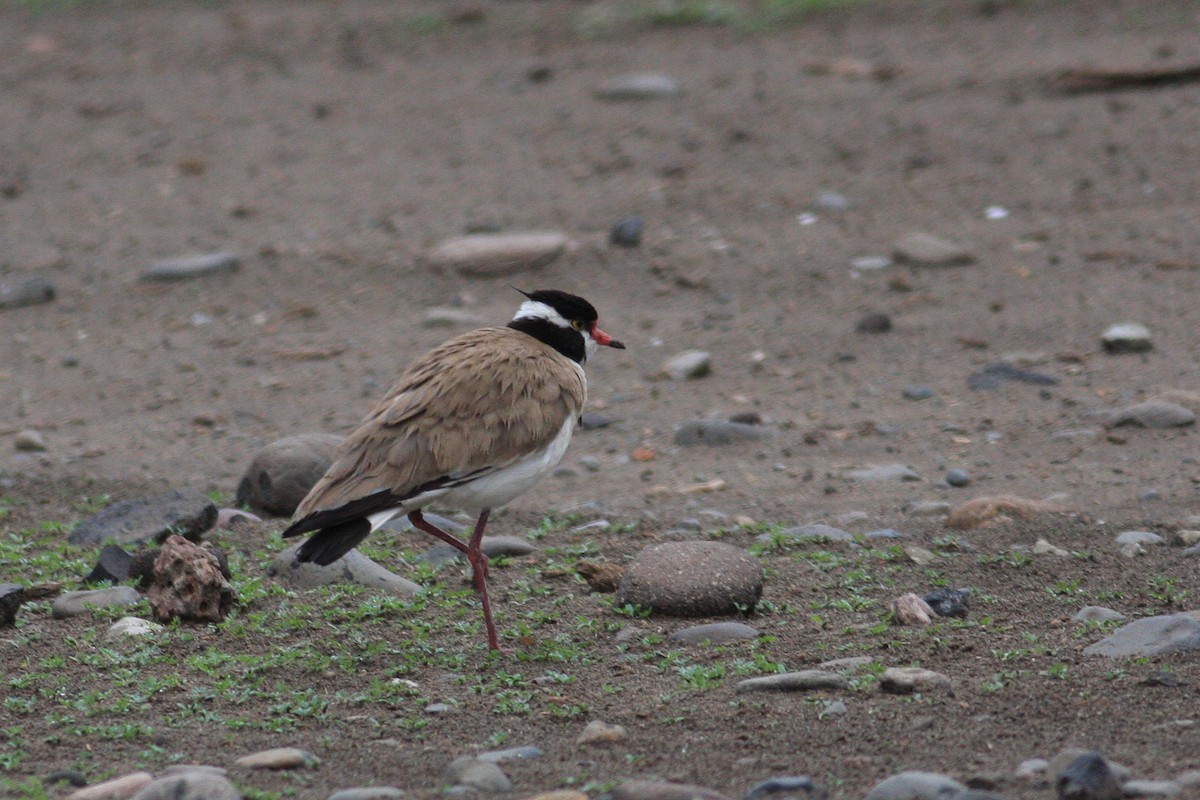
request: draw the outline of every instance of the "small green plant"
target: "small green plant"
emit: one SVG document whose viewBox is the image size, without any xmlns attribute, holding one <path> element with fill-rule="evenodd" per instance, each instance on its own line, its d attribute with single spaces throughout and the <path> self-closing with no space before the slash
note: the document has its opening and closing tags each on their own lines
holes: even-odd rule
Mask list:
<svg viewBox="0 0 1200 800">
<path fill-rule="evenodd" d="M 685 688 L 696 690 L 707 690 L 721 685 L 725 677 L 726 671 L 724 664 L 715 664 L 710 666 L 698 665 L 681 666 L 676 669 Z"/>
</svg>

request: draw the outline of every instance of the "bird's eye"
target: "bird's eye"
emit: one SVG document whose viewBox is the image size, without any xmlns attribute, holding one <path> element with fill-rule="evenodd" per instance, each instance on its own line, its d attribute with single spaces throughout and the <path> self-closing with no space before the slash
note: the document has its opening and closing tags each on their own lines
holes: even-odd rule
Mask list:
<svg viewBox="0 0 1200 800">
<path fill-rule="evenodd" d="M 586 323 L 580 320 L 572 320 L 571 323 L 572 328 L 576 330 L 582 331 L 586 329 Z"/>
</svg>

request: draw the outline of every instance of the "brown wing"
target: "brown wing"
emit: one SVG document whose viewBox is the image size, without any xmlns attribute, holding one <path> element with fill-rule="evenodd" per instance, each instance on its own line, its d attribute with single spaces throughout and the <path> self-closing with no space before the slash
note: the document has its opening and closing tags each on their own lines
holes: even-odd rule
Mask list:
<svg viewBox="0 0 1200 800">
<path fill-rule="evenodd" d="M 568 418 L 579 415 L 587 393 L 582 371 L 576 364 L 531 336 L 509 328 L 483 328 L 455 338 L 434 349 L 411 366 L 344 443 L 329 470 L 300 504 L 294 519 L 301 520 L 319 512 L 333 520 L 328 512 L 348 506 L 358 509 L 361 499 L 385 490 L 382 508 L 363 508 L 358 515 L 391 506 L 422 488 L 451 477 L 502 466 L 550 444 Z"/>
</svg>

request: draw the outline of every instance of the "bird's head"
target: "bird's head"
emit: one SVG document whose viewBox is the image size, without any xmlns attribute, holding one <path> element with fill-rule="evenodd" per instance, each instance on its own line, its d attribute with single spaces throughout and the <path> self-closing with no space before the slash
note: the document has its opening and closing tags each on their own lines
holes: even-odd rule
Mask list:
<svg viewBox="0 0 1200 800">
<path fill-rule="evenodd" d="M 606 346 L 618 349 L 625 349 L 625 345 L 599 329 L 596 309 L 585 299 L 560 290 L 539 290 L 528 293 L 518 289 L 527 299 L 521 305 L 509 326 L 530 333 L 579 363 L 583 363 L 594 354 L 597 346 Z"/>
</svg>

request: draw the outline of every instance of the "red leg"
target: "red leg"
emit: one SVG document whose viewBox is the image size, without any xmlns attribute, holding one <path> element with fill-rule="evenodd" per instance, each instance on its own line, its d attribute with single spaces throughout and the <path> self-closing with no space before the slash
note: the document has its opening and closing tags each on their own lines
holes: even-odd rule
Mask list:
<svg viewBox="0 0 1200 800">
<path fill-rule="evenodd" d="M 473 581 L 475 589 L 479 594 L 484 617 L 489 649 L 500 650 L 497 633 L 494 625 L 486 583 L 488 559 L 481 549 L 481 541 L 491 509 L 486 509 L 480 514 L 470 540 L 466 543 L 434 526 L 423 518 L 419 510 L 410 512 L 409 519 L 415 527 L 447 543 L 465 553 L 473 571 Z"/>
</svg>

